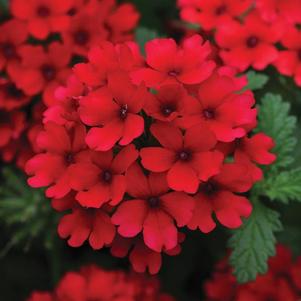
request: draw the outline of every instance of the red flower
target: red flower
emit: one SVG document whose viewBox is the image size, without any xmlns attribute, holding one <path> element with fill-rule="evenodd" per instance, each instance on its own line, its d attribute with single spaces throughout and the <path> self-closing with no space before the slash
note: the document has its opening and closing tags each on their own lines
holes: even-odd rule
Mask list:
<svg viewBox="0 0 301 301">
<path fill-rule="evenodd" d="M 212 216 L 214 212 L 218 221 L 223 225 L 229 228 L 239 228 L 242 224 L 241 216 L 242 217 L 246 218 L 250 216 L 252 210 L 252 206 L 246 197 L 235 194 L 245 192 L 249 190 L 253 183 L 252 179 L 249 175 L 247 168 L 243 165 L 234 163 L 224 164 L 220 173 L 200 185 L 199 192 L 194 196 L 195 202 L 195 207 L 192 218 L 188 224 L 188 227 L 193 230 L 199 228 L 202 232 L 207 233 L 213 230 L 217 226 Z"/>
<path fill-rule="evenodd" d="M 47 292 L 33 292 L 29 298 L 28 297 L 27 301 L 51 301 L 53 300 L 51 294 Z"/>
<path fill-rule="evenodd" d="M 269 152 L 274 146 L 274 142 L 272 138 L 268 136 L 263 133 L 258 133 L 250 138 L 246 137 L 239 139 L 236 143 L 236 147 L 234 156 L 236 161 L 247 164 L 249 160 L 250 167 L 253 171 L 253 177 L 255 181 L 262 179 L 262 173 L 261 169 L 251 162 L 264 165 L 269 165 L 273 163 L 276 159 L 276 155 Z"/>
<path fill-rule="evenodd" d="M 58 42 L 54 42 L 49 45 L 47 50 L 44 50 L 42 46 L 35 46 L 27 45 L 20 47 L 19 51 L 21 58 L 21 63 L 10 65 L 8 69 L 8 72 L 14 82 L 16 83 L 17 87 L 23 90 L 26 95 L 34 95 L 43 92 L 43 99 L 47 106 L 55 102 L 54 96 L 54 92 L 57 87 L 65 81 L 70 71 L 68 67 L 71 56 L 70 50 Z"/>
<path fill-rule="evenodd" d="M 76 15 L 72 17 L 71 23 L 68 29 L 62 32 L 62 38 L 65 44 L 76 54 L 86 56 L 89 49 L 100 44 L 102 42 L 108 38 L 108 34 L 103 25 L 102 24 L 103 20 L 99 14 L 99 8 L 103 9 L 105 0 L 101 3 L 94 1 L 90 1 L 84 5 Z"/>
<path fill-rule="evenodd" d="M 20 45 L 26 41 L 27 37 L 27 30 L 25 25 L 24 27 L 24 23 L 18 20 L 13 19 L 6 22 L 0 26 L 0 33 L 1 31 L 0 40 L 0 70 L 4 69 L 7 65 L 19 59 L 18 49 Z"/>
<path fill-rule="evenodd" d="M 164 84 L 178 82 L 190 85 L 200 83 L 209 77 L 215 67 L 215 63 L 207 58 L 211 52 L 211 48 L 209 42 L 204 43 L 202 37 L 195 35 L 192 37 L 187 39 L 183 42 L 183 46 L 177 46 L 176 42 L 172 39 L 154 39 L 146 44 L 146 58 L 147 68 L 142 68 L 132 73 L 132 77 L 135 83 L 145 82 L 148 87 L 153 87 Z"/>
<path fill-rule="evenodd" d="M 89 86 L 97 88 L 101 86 L 106 85 L 108 80 L 108 74 L 114 71 L 120 71 L 120 69 L 128 72 L 142 65 L 143 61 L 138 49 L 138 45 L 134 43 L 127 43 L 119 45 L 114 45 L 109 42 L 103 42 L 97 47 L 93 47 L 89 52 L 88 57 L 89 63 L 84 63 L 76 64 L 73 69 L 75 74 L 81 82 Z"/>
<path fill-rule="evenodd" d="M 242 285 L 237 283 L 228 264 L 226 259 L 216 265 L 216 268 L 210 280 L 206 282 L 204 287 L 206 295 L 206 300 L 225 301 L 247 301 L 252 300 L 269 301 L 271 300 L 280 301 L 284 300 L 289 301 L 296 301 L 301 297 L 300 290 L 295 286 L 294 277 L 294 269 L 301 271 L 301 265 L 298 266 L 298 260 L 296 263 L 292 261 L 292 255 L 289 249 L 286 248 L 278 244 L 276 256 L 269 259 L 269 268 L 267 274 L 257 276 L 256 280 Z"/>
<path fill-rule="evenodd" d="M 10 4 L 12 14 L 17 18 L 28 22 L 28 29 L 30 33 L 36 38 L 41 39 L 46 39 L 49 34 L 53 32 L 60 32 L 65 29 L 69 26 L 70 18 L 67 13 L 73 6 L 73 0 L 30 0 L 26 2 L 22 0 L 12 0 Z"/>
<path fill-rule="evenodd" d="M 139 12 L 136 9 L 131 3 L 123 3 L 116 7 L 105 20 L 105 27 L 109 30 L 110 36 L 110 40 L 114 42 L 122 42 L 126 41 L 133 40 L 133 35 L 132 30 L 137 26 L 140 16 Z"/>
<path fill-rule="evenodd" d="M 65 239 L 68 238 L 68 244 L 73 247 L 78 247 L 82 245 L 88 239 L 91 247 L 96 250 L 103 248 L 105 245 L 109 245 L 113 240 L 116 232 L 115 227 L 111 222 L 110 217 L 106 211 L 102 209 L 85 209 L 78 206 L 74 206 L 71 213 L 67 214 L 61 218 L 58 227 L 58 233 L 60 237 Z M 61 199 L 56 202 L 62 201 Z"/>
<path fill-rule="evenodd" d="M 121 72 L 116 72 L 109 75 L 108 83 L 108 87 L 102 88 L 90 93 L 85 97 L 80 100 L 79 112 L 81 119 L 86 125 L 93 126 L 89 131 L 87 135 L 86 142 L 91 149 L 102 151 L 110 150 L 119 140 L 119 144 L 123 146 L 128 144 L 141 135 L 144 129 L 144 119 L 138 114 L 142 108 L 144 100 L 148 93 L 142 84 L 138 88 L 131 83 L 127 75 Z M 96 126 L 103 126 L 101 127 L 94 127 Z"/>
<path fill-rule="evenodd" d="M 210 177 L 218 173 L 223 160 L 223 155 L 219 152 L 215 151 L 211 151 L 216 144 L 216 140 L 212 132 L 205 127 L 201 126 L 196 126 L 191 128 L 186 131 L 184 136 L 179 129 L 171 125 L 163 123 L 156 123 L 151 126 L 151 132 L 163 147 L 147 147 L 141 149 L 142 165 L 147 169 L 154 172 L 167 172 L 167 180 L 169 187 L 177 191 L 184 191 L 188 193 L 196 193 L 200 180 L 205 181 Z"/>
<path fill-rule="evenodd" d="M 43 114 L 43 123 L 52 122 L 61 125 L 65 125 L 67 128 L 72 127 L 77 123 L 80 122 L 78 111 L 79 103 L 79 99 L 83 97 L 87 90 L 83 84 L 79 81 L 75 75 L 71 75 L 67 80 L 66 87 L 61 86 L 56 89 L 55 95 L 57 102 L 46 109 Z"/>
<path fill-rule="evenodd" d="M 255 4 L 258 11 L 264 20 L 269 22 L 273 22 L 280 18 L 292 24 L 301 23 L 301 4 L 299 0 L 256 0 Z"/>
<path fill-rule="evenodd" d="M 239 94 L 237 90 L 238 86 L 236 81 L 231 77 L 214 73 L 210 78 L 199 86 L 198 93 L 198 98 L 186 103 L 185 113 L 183 118 L 178 121 L 181 127 L 188 128 L 194 125 L 201 124 L 207 125 L 219 141 L 230 142 L 237 138 L 243 137 L 246 133 L 245 126 L 256 124 L 256 109 L 252 109 L 256 101 L 250 91 Z"/>
<path fill-rule="evenodd" d="M 146 101 L 144 107 L 145 112 L 150 116 L 158 120 L 165 121 L 171 121 L 179 117 L 183 114 L 184 104 L 188 101 L 190 97 L 185 89 L 181 85 L 177 84 L 168 84 L 160 87 L 155 95 L 150 95 Z"/>
<path fill-rule="evenodd" d="M 178 5 L 181 10 L 181 18 L 186 21 L 192 23 L 200 24 L 202 28 L 206 30 L 210 30 L 236 17 L 240 16 L 249 9 L 253 1 L 251 0 L 191 0 L 189 1 L 185 0 L 178 0 Z"/>
<path fill-rule="evenodd" d="M 23 107 L 31 101 L 31 98 L 25 95 L 22 90 L 18 89 L 15 84 L 11 81 L 3 78 L 0 78 L 0 109 L 3 109 L 9 111 Z"/>
<path fill-rule="evenodd" d="M 99 208 L 106 202 L 110 201 L 110 205 L 117 205 L 123 198 L 126 191 L 126 180 L 124 174 L 128 168 L 138 157 L 138 152 L 133 145 L 129 145 L 124 148 L 113 158 L 113 150 L 105 152 L 93 152 L 91 156 L 91 162 L 81 163 L 71 166 L 71 184 L 72 188 L 79 192 L 77 193 L 76 198 L 81 205 L 85 207 Z"/>
<path fill-rule="evenodd" d="M 178 232 L 174 222 L 175 220 L 179 227 L 184 227 L 191 217 L 191 213 L 194 205 L 192 199 L 184 193 L 180 192 L 172 192 L 168 193 L 169 189 L 167 184 L 165 175 L 161 173 L 150 173 L 147 178 L 137 163 L 129 168 L 126 174 L 127 180 L 127 191 L 134 199 L 122 202 L 112 217 L 112 222 L 118 226 L 118 233 L 124 237 L 134 237 L 142 231 L 145 244 L 152 250 L 157 252 L 161 252 L 163 248 L 167 250 L 175 248 L 178 243 Z"/>
<path fill-rule="evenodd" d="M 116 236 L 111 246 L 111 254 L 116 257 L 122 258 L 126 257 L 130 252 L 129 259 L 135 272 L 142 273 L 146 272 L 147 269 L 151 275 L 157 274 L 161 267 L 162 261 L 162 257 L 161 253 L 152 250 L 147 247 L 144 243 L 143 239 L 140 235 L 134 238 L 126 238 L 116 235 Z M 177 255 L 181 252 L 181 248 L 179 244 L 173 249 L 169 250 L 162 250 L 167 254 L 171 256 Z M 179 233 L 178 238 L 179 243 L 183 241 L 185 237 Z"/>
<path fill-rule="evenodd" d="M 89 159 L 88 151 L 86 150 L 85 137 L 85 130 L 83 126 L 79 125 L 68 131 L 63 127 L 52 123 L 47 123 L 45 126 L 45 130 L 38 135 L 37 141 L 38 147 L 46 152 L 38 154 L 28 161 L 26 165 L 26 173 L 31 176 L 28 180 L 28 184 L 33 187 L 45 187 L 51 185 L 46 191 L 47 197 L 51 197 L 60 198 L 64 196 L 71 190 L 70 181 L 70 167 L 74 164 L 85 161 Z"/>
<path fill-rule="evenodd" d="M 301 33 L 297 28 L 291 27 L 286 30 L 286 34 L 283 37 L 282 42 L 283 46 L 288 49 L 279 52 L 278 59 L 274 63 L 275 66 L 281 74 L 288 76 L 293 76 L 297 85 L 301 86 Z"/>
<path fill-rule="evenodd" d="M 222 49 L 220 55 L 224 62 L 229 65 L 235 67 L 241 71 L 245 71 L 247 68 L 252 66 L 254 69 L 261 70 L 267 67 L 267 65 L 271 63 L 277 59 L 278 53 L 277 49 L 274 44 L 281 38 L 283 30 L 283 24 L 274 24 L 271 26 L 263 21 L 256 12 L 250 13 L 245 19 L 243 24 L 236 21 L 227 22 L 218 28 L 216 36 L 216 40 L 218 44 Z"/>
<path fill-rule="evenodd" d="M 138 300 L 149 301 L 175 301 L 172 297 L 166 294 L 161 293 L 158 279 L 154 278 L 150 278 L 132 273 L 126 273 L 122 271 L 107 271 L 92 265 L 83 267 L 79 272 L 67 272 L 59 282 L 53 293 L 49 293 L 49 298 L 44 299 L 47 293 L 34 292 L 27 301 L 79 301 L 97 300 L 112 301 L 134 301 Z"/>
</svg>

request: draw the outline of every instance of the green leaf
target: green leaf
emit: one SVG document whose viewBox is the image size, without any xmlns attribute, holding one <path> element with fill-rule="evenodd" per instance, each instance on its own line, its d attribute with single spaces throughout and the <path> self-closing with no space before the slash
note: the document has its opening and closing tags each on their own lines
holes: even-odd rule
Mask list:
<svg viewBox="0 0 301 301">
<path fill-rule="evenodd" d="M 265 180 L 263 188 L 264 194 L 272 200 L 277 200 L 287 204 L 291 200 L 297 200 L 301 201 L 301 167 L 296 169 L 280 173 L 273 177 L 269 177 Z"/>
<path fill-rule="evenodd" d="M 0 252 L 0 257 L 6 254 L 10 248 L 17 244 L 25 246 L 25 250 L 29 247 L 32 240 L 37 237 L 42 237 L 44 241 L 45 247 L 48 242 L 48 237 L 56 231 L 57 214 L 55 214 L 51 208 L 50 203 L 44 196 L 43 190 L 33 189 L 27 185 L 24 175 L 14 169 L 6 167 L 1 171 L 3 180 L 0 189 L 0 217 L 1 225 L 4 225 L 10 229 L 10 239 L 6 242 L 6 246 Z M 47 233 L 45 235 L 45 229 L 48 229 Z"/>
<path fill-rule="evenodd" d="M 282 100 L 281 96 L 268 93 L 262 98 L 262 103 L 259 107 L 258 123 L 257 132 L 263 132 L 272 137 L 276 144 L 275 148 L 272 150 L 277 154 L 277 159 L 275 163 L 271 166 L 270 170 L 275 173 L 281 168 L 289 166 L 294 160 L 293 151 L 295 148 L 297 141 L 298 140 L 294 137 L 294 133 L 296 128 L 297 121 L 295 116 L 289 116 L 290 104 Z"/>
<path fill-rule="evenodd" d="M 282 226 L 277 212 L 256 201 L 254 204 L 253 211 L 251 217 L 246 221 L 242 227 L 237 230 L 233 231 L 233 235 L 229 241 L 229 245 L 233 250 L 230 258 L 230 262 L 233 267 L 235 276 L 236 275 L 238 282 L 244 283 L 255 279 L 258 273 L 264 274 L 267 270 L 267 261 L 269 257 L 275 255 L 275 247 L 276 241 L 274 232 L 282 230 Z"/>
<path fill-rule="evenodd" d="M 248 73 L 247 71 L 248 85 L 243 89 L 246 90 L 248 89 L 253 90 L 258 90 L 263 88 L 267 82 L 268 82 L 269 78 L 266 74 L 258 73 L 254 71 L 249 71 Z"/>
<path fill-rule="evenodd" d="M 142 53 L 145 54 L 145 50 L 144 48 L 146 43 L 151 40 L 159 37 L 158 33 L 154 30 L 143 27 L 138 27 L 136 30 L 135 35 L 135 39 L 139 46 Z"/>
</svg>

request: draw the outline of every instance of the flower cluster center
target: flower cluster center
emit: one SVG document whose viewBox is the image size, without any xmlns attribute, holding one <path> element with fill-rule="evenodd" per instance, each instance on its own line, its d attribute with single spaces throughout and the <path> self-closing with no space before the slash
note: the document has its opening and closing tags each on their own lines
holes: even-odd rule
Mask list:
<svg viewBox="0 0 301 301">
<path fill-rule="evenodd" d="M 46 81 L 50 81 L 54 79 L 56 76 L 56 70 L 52 65 L 46 64 L 41 67 L 41 71 L 43 76 Z"/>
<path fill-rule="evenodd" d="M 250 36 L 247 40 L 246 42 L 247 46 L 247 47 L 251 48 L 255 48 L 258 45 L 259 41 L 258 37 L 254 36 Z"/>
<path fill-rule="evenodd" d="M 150 197 L 148 200 L 149 206 L 152 208 L 158 207 L 160 203 L 160 198 L 158 197 Z"/>
<path fill-rule="evenodd" d="M 16 57 L 16 51 L 15 47 L 12 43 L 8 42 L 7 42 L 3 44 L 2 43 L 1 47 L 3 55 L 6 59 L 11 59 Z"/>
<path fill-rule="evenodd" d="M 106 170 L 102 172 L 101 177 L 104 182 L 109 183 L 112 181 L 113 176 L 111 171 L 110 170 Z"/>
<path fill-rule="evenodd" d="M 50 14 L 50 9 L 47 7 L 42 5 L 38 7 L 36 13 L 37 11 L 37 15 L 42 18 L 48 17 Z"/>
<path fill-rule="evenodd" d="M 85 30 L 78 30 L 78 31 L 74 33 L 73 37 L 76 44 L 81 45 L 86 45 L 88 42 L 90 38 L 89 32 Z"/>
</svg>

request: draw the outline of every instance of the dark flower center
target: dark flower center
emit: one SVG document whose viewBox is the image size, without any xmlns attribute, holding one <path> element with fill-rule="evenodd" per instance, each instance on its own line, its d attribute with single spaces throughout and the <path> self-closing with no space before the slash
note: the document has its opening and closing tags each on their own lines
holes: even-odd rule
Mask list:
<svg viewBox="0 0 301 301">
<path fill-rule="evenodd" d="M 166 105 L 163 105 L 161 108 L 161 112 L 165 117 L 169 117 L 176 109 L 174 105 L 170 104 Z"/>
<path fill-rule="evenodd" d="M 203 191 L 207 196 L 211 196 L 217 192 L 218 190 L 218 185 L 215 183 L 211 181 L 206 183 L 201 186 L 201 191 Z"/>
<path fill-rule="evenodd" d="M 17 99 L 21 99 L 24 95 L 22 91 L 15 86 L 15 84 L 11 83 L 9 83 L 5 85 L 4 90 L 7 97 L 9 97 Z"/>
<path fill-rule="evenodd" d="M 168 73 L 169 76 L 173 76 L 174 77 L 179 75 L 180 74 L 180 70 L 174 69 L 172 71 L 171 69 Z"/>
<path fill-rule="evenodd" d="M 203 115 L 205 119 L 213 119 L 215 116 L 214 110 L 210 109 L 207 109 L 203 110 Z"/>
<path fill-rule="evenodd" d="M 73 154 L 71 153 L 67 153 L 65 156 L 65 161 L 67 164 L 71 164 L 75 163 L 75 159 Z"/>
<path fill-rule="evenodd" d="M 106 170 L 102 172 L 101 177 L 101 178 L 104 182 L 109 183 L 112 181 L 113 176 L 111 171 L 107 170 Z"/>
<path fill-rule="evenodd" d="M 125 120 L 127 116 L 128 110 L 128 105 L 126 104 L 124 105 L 122 105 L 119 112 L 119 115 L 122 120 Z"/>
<path fill-rule="evenodd" d="M 50 14 L 50 9 L 47 7 L 42 5 L 38 7 L 36 13 L 37 11 L 37 15 L 42 18 L 48 17 Z"/>
<path fill-rule="evenodd" d="M 178 154 L 178 159 L 182 161 L 189 161 L 191 158 L 191 152 L 187 150 L 181 150 Z"/>
<path fill-rule="evenodd" d="M 1 111 L 0 109 L 0 124 L 4 124 L 8 123 L 11 124 L 11 119 L 9 113 L 5 112 L 7 111 Z"/>
<path fill-rule="evenodd" d="M 227 6 L 226 5 L 222 5 L 220 6 L 215 10 L 215 14 L 218 16 L 219 16 L 225 13 L 227 9 Z"/>
<path fill-rule="evenodd" d="M 246 40 L 247 47 L 252 48 L 256 47 L 258 45 L 259 39 L 255 36 L 250 36 L 247 40 L 247 42 Z"/>
<path fill-rule="evenodd" d="M 158 207 L 160 203 L 160 198 L 158 197 L 150 197 L 148 200 L 149 206 L 152 208 Z"/>
<path fill-rule="evenodd" d="M 90 35 L 88 31 L 82 30 L 78 30 L 78 31 L 74 33 L 73 37 L 76 44 L 80 45 L 84 45 L 87 44 L 90 38 Z"/>
<path fill-rule="evenodd" d="M 51 81 L 55 79 L 56 75 L 56 69 L 51 65 L 46 64 L 41 67 L 41 71 L 43 76 L 46 81 Z"/>
<path fill-rule="evenodd" d="M 11 59 L 16 57 L 17 56 L 16 52 L 16 48 L 15 48 L 14 44 L 13 44 L 9 42 L 2 44 L 1 47 L 3 55 L 6 59 Z"/>
</svg>

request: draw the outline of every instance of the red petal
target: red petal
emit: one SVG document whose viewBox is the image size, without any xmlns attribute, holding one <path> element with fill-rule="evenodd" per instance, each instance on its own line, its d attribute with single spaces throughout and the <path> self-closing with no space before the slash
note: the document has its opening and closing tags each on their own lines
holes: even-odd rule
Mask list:
<svg viewBox="0 0 301 301">
<path fill-rule="evenodd" d="M 110 244 L 113 240 L 116 232 L 115 227 L 111 222 L 110 218 L 107 214 L 102 211 L 97 211 L 95 214 L 91 233 L 89 238 L 89 242 L 91 246 L 94 250 L 96 250 L 100 249 L 106 245 Z"/>
<path fill-rule="evenodd" d="M 193 198 L 184 193 L 178 192 L 172 192 L 162 196 L 161 198 L 163 205 L 164 210 L 167 212 L 176 220 L 178 227 L 182 227 L 186 225 L 190 220 L 192 216 L 192 211 L 194 207 L 194 202 Z"/>
<path fill-rule="evenodd" d="M 143 227 L 143 235 L 145 244 L 152 250 L 157 252 L 161 252 L 163 248 L 168 250 L 176 247 L 177 243 L 177 229 L 174 224 L 172 219 L 167 214 L 160 210 L 150 210 L 144 222 Z"/>
<path fill-rule="evenodd" d="M 187 164 L 177 161 L 171 168 L 168 172 L 167 175 L 167 180 L 170 188 L 175 190 L 176 191 L 184 191 L 188 193 L 194 193 L 197 191 L 199 184 L 199 180 L 196 171 Z"/>
<path fill-rule="evenodd" d="M 82 121 L 87 125 L 92 126 L 103 125 L 107 123 L 117 116 L 118 111 L 120 107 L 113 101 L 112 96 L 110 92 L 107 88 L 102 88 L 95 91 L 91 92 L 86 96 L 80 99 L 79 115 Z"/>
<path fill-rule="evenodd" d="M 110 189 L 110 185 L 106 185 L 101 183 L 103 182 L 98 182 L 98 183 L 86 191 L 81 191 L 77 193 L 76 198 L 80 204 L 84 207 L 93 208 L 99 208 L 105 203 L 109 201 L 111 197 Z"/>
<path fill-rule="evenodd" d="M 68 244 L 73 247 L 77 247 L 81 246 L 88 237 L 90 233 L 90 224 L 89 217 L 84 210 L 80 209 L 75 209 L 72 213 L 64 216 L 61 219 L 58 226 L 58 233 L 60 237 L 65 238 L 69 237 Z"/>
<path fill-rule="evenodd" d="M 175 160 L 175 153 L 166 149 L 158 147 L 149 147 L 141 149 L 140 154 L 142 160 L 141 162 L 144 167 L 149 170 L 155 172 L 163 172 L 169 170 L 173 164 Z"/>
<path fill-rule="evenodd" d="M 143 133 L 144 129 L 144 120 L 141 116 L 134 114 L 129 113 L 131 114 L 128 114 L 124 123 L 123 132 L 122 136 L 119 142 L 119 144 L 123 146 L 127 145 L 133 141 L 134 139 L 138 137 Z"/>
<path fill-rule="evenodd" d="M 123 148 L 116 156 L 113 161 L 112 165 L 112 169 L 113 169 L 115 173 L 119 173 L 120 174 L 125 172 L 134 161 L 138 158 L 139 154 L 134 145 L 132 144 Z"/>
<path fill-rule="evenodd" d="M 69 152 L 71 149 L 70 139 L 68 134 L 64 126 L 61 126 L 51 122 L 50 122 L 45 125 L 45 130 L 39 133 L 38 137 L 37 138 L 37 143 L 39 147 L 40 148 L 54 153 L 63 154 Z"/>
<path fill-rule="evenodd" d="M 246 218 L 249 217 L 252 211 L 252 206 L 248 199 L 244 197 L 236 195 L 228 191 L 223 191 L 218 194 L 214 200 L 214 205 L 213 205 L 216 216 L 220 223 L 225 226 L 232 229 L 240 227 L 242 224 L 241 216 Z"/>
<path fill-rule="evenodd" d="M 184 136 L 184 148 L 186 148 L 192 151 L 193 152 L 198 152 L 207 151 L 211 149 L 215 146 L 217 141 L 216 140 L 214 133 L 208 129 L 205 125 L 199 125 L 191 127 L 187 130 Z"/>
<path fill-rule="evenodd" d="M 150 196 L 151 194 L 150 188 L 146 177 L 142 169 L 138 164 L 139 163 L 135 163 L 127 170 L 126 174 L 127 188 L 127 192 L 132 196 L 136 198 L 141 198 L 143 199 Z"/>
<path fill-rule="evenodd" d="M 150 173 L 148 179 L 150 190 L 151 195 L 154 196 L 159 196 L 167 192 L 169 189 L 166 177 L 166 173 Z"/>
<path fill-rule="evenodd" d="M 122 203 L 112 217 L 112 222 L 118 226 L 118 233 L 125 237 L 134 237 L 142 231 L 143 224 L 148 212 L 148 208 L 146 202 L 143 200 L 129 200 L 131 201 L 126 201 Z"/>
<path fill-rule="evenodd" d="M 90 129 L 86 137 L 86 142 L 90 148 L 99 151 L 105 151 L 110 150 L 121 137 L 122 136 L 123 128 L 123 124 L 120 120 L 116 119 L 114 120 L 113 120 L 102 128 L 94 128 Z"/>
<path fill-rule="evenodd" d="M 224 157 L 222 153 L 218 151 L 213 151 L 209 152 L 201 152 L 197 154 L 194 155 L 193 161 L 191 166 L 197 171 L 199 179 L 203 181 L 206 181 L 211 177 L 218 174 L 220 172 Z"/>
<path fill-rule="evenodd" d="M 164 148 L 170 149 L 176 151 L 180 150 L 183 146 L 183 136 L 179 128 L 176 127 L 169 123 L 159 122 L 158 122 L 154 124 L 153 123 L 150 129 L 152 134 L 160 143 Z"/>
<path fill-rule="evenodd" d="M 115 206 L 121 202 L 126 191 L 127 186 L 126 184 L 126 180 L 125 176 L 119 175 L 115 175 L 113 178 L 111 185 L 111 199 L 110 205 Z"/>
<path fill-rule="evenodd" d="M 202 194 L 200 193 L 194 197 L 195 201 L 195 206 L 192 217 L 188 224 L 188 228 L 192 230 L 194 230 L 198 228 L 204 233 L 208 233 L 212 231 L 216 226 L 216 224 L 213 219 L 212 216 L 213 210 L 211 202 L 211 199 L 209 199 Z"/>
</svg>

